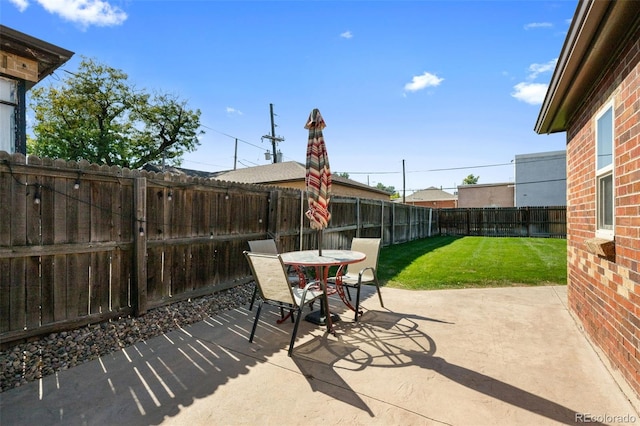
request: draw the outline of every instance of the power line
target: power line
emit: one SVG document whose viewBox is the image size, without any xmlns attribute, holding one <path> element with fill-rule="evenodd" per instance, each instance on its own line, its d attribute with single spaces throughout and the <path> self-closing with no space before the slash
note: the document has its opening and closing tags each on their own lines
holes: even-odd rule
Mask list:
<svg viewBox="0 0 640 426">
<path fill-rule="evenodd" d="M 434 172 L 449 171 L 469 169 L 484 168 L 494 167 L 513 166 L 515 164 L 513 161 L 508 163 L 502 163 L 481 165 L 467 166 L 444 168 L 433 169 L 417 170 L 410 170 L 405 173 L 419 173 Z M 379 174 L 399 174 L 403 172 L 399 171 L 382 171 L 356 172 L 346 171 L 345 173 L 357 175 L 358 174 L 378 175 Z M 518 162 L 518 164 L 523 164 L 541 162 L 548 162 L 551 158 L 539 158 L 541 159 L 523 160 Z"/>
</svg>

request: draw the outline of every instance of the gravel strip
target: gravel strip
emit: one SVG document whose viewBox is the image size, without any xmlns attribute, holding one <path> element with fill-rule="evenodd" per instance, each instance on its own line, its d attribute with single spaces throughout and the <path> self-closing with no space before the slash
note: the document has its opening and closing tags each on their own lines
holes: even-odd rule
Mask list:
<svg viewBox="0 0 640 426">
<path fill-rule="evenodd" d="M 253 293 L 254 283 L 248 283 L 207 296 L 180 302 L 150 310 L 141 317 L 124 317 L 97 324 L 90 325 L 74 330 L 50 334 L 35 341 L 19 344 L 0 352 L 0 366 L 2 370 L 0 377 L 0 393 L 62 370 L 84 363 L 186 325 L 201 321 L 222 311 L 234 309 L 249 303 Z"/>
</svg>

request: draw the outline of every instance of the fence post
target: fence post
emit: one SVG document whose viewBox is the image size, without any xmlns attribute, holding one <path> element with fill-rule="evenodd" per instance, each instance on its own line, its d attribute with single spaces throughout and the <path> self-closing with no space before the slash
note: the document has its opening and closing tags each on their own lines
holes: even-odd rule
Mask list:
<svg viewBox="0 0 640 426">
<path fill-rule="evenodd" d="M 133 267 L 132 288 L 131 301 L 133 305 L 135 315 L 139 316 L 145 313 L 147 309 L 147 264 L 146 260 L 147 242 L 147 237 L 148 228 L 146 218 L 146 193 L 147 191 L 146 178 L 142 177 L 138 177 L 134 179 L 133 204 L 133 210 L 135 215 L 133 226 L 134 245 L 133 254 Z"/>
<path fill-rule="evenodd" d="M 470 235 L 470 219 L 471 221 L 470 209 L 467 209 L 466 212 L 466 234 L 467 236 Z"/>
<path fill-rule="evenodd" d="M 385 207 L 385 201 L 381 199 L 381 211 L 380 230 L 380 235 L 382 244 L 384 245 L 385 229 L 384 223 L 385 219 L 384 215 Z"/>
<path fill-rule="evenodd" d="M 356 197 L 356 237 L 360 237 L 361 235 L 362 222 L 361 217 L 361 208 L 360 197 Z"/>
</svg>

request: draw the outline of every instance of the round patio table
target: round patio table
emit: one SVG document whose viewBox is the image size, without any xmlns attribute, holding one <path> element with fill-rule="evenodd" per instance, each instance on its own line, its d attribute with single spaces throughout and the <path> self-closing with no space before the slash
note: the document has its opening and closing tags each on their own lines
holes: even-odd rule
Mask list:
<svg viewBox="0 0 640 426">
<path fill-rule="evenodd" d="M 328 273 L 331 266 L 342 266 L 359 262 L 365 259 L 366 255 L 361 252 L 349 250 L 332 250 L 323 249 L 321 256 L 318 250 L 307 250 L 281 253 L 281 258 L 284 264 L 305 267 L 315 267 L 317 272 L 323 294 L 323 303 L 324 309 L 321 309 L 319 320 L 310 320 L 321 325 L 323 319 L 326 324 L 328 332 L 334 334 L 332 320 L 329 308 L 327 286 Z M 313 312 L 307 316 L 314 314 Z"/>
</svg>

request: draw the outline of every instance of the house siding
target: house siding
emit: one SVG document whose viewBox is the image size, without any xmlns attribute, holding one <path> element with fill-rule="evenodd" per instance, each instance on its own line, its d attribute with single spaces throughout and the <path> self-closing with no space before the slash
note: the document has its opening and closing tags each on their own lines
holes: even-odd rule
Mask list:
<svg viewBox="0 0 640 426">
<path fill-rule="evenodd" d="M 561 151 L 548 152 L 519 155 L 515 155 L 515 207 L 541 206 L 566 206 L 566 151 Z"/>
<path fill-rule="evenodd" d="M 503 207 L 514 207 L 514 183 L 506 183 L 504 184 L 488 184 L 484 185 L 480 184 L 458 186 L 458 208 L 480 208 Z"/>
<path fill-rule="evenodd" d="M 406 204 L 423 207 L 439 209 L 440 208 L 457 208 L 457 200 L 453 199 L 454 200 L 448 200 L 416 201 L 408 201 L 404 204 Z"/>
<path fill-rule="evenodd" d="M 628 41 L 600 79 L 575 116 L 569 121 L 567 129 L 567 232 L 568 267 L 568 299 L 570 310 L 583 326 L 587 334 L 609 359 L 612 367 L 619 372 L 640 396 L 640 274 L 638 267 L 640 256 L 640 130 L 640 112 L 640 27 L 636 26 Z M 609 259 L 599 257 L 586 249 L 585 240 L 596 236 L 595 114 L 612 99 L 614 110 L 615 258 Z"/>
</svg>

